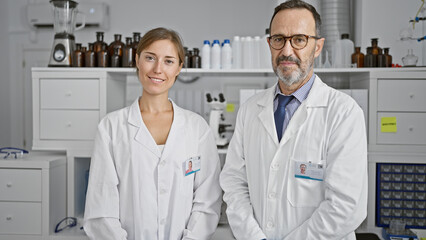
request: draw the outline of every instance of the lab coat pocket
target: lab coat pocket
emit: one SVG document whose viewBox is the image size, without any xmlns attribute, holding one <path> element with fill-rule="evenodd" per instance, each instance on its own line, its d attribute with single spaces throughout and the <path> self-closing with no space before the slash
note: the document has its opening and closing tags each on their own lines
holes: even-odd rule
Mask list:
<svg viewBox="0 0 426 240">
<path fill-rule="evenodd" d="M 318 207 L 320 203 L 324 200 L 324 182 L 322 179 L 315 177 L 305 177 L 298 171 L 299 165 L 310 165 L 309 161 L 304 164 L 304 161 L 298 161 L 295 159 L 291 159 L 288 170 L 288 177 L 287 196 L 288 200 L 292 206 L 297 207 Z M 322 160 L 314 164 L 324 169 L 325 169 L 325 161 Z M 310 172 L 310 169 L 305 170 Z"/>
</svg>

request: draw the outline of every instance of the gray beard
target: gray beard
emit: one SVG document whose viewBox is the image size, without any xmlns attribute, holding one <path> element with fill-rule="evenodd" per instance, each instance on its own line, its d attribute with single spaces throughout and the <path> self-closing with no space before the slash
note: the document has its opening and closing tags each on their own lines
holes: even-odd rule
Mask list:
<svg viewBox="0 0 426 240">
<path fill-rule="evenodd" d="M 292 57 L 288 57 L 282 56 L 277 59 L 277 67 L 273 69 L 275 73 L 279 80 L 285 84 L 287 86 L 291 86 L 294 84 L 300 83 L 302 81 L 306 78 L 310 71 L 313 67 L 314 59 L 314 52 L 312 52 L 311 60 L 309 60 L 306 64 L 306 68 L 303 68 L 303 67 L 299 59 Z M 281 66 L 280 67 L 279 62 L 285 60 L 289 60 L 294 62 L 300 67 L 289 75 L 285 75 L 283 71 L 287 70 L 286 67 Z"/>
<path fill-rule="evenodd" d="M 275 74 L 276 74 L 280 81 L 284 83 L 287 86 L 291 86 L 294 84 L 298 83 L 304 79 L 305 79 L 308 73 L 308 72 L 300 68 L 295 71 L 288 76 L 289 75 L 284 75 L 285 66 L 283 69 L 278 69 L 282 67 L 277 67 L 279 68 L 274 69 Z"/>
</svg>

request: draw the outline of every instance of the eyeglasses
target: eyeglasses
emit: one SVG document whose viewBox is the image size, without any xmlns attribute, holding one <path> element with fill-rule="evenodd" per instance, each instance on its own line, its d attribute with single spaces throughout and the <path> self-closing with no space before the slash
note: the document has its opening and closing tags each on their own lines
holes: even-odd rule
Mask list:
<svg viewBox="0 0 426 240">
<path fill-rule="evenodd" d="M 299 50 L 305 48 L 308 43 L 309 38 L 320 39 L 320 37 L 307 35 L 302 34 L 299 34 L 295 35 L 286 37 L 282 35 L 275 35 L 268 37 L 269 40 L 269 44 L 272 48 L 276 50 L 280 50 L 284 47 L 287 40 L 288 39 L 290 39 L 290 43 L 293 48 L 297 50 Z"/>
<path fill-rule="evenodd" d="M 0 153 L 5 154 L 7 154 L 2 158 L 7 159 L 9 157 L 15 156 L 14 157 L 15 159 L 20 158 L 22 158 L 24 154 L 28 154 L 28 151 L 23 149 L 10 147 L 6 147 L 4 148 L 0 148 Z"/>
<path fill-rule="evenodd" d="M 73 227 L 77 225 L 77 219 L 74 217 L 67 217 L 63 219 L 56 225 L 55 229 L 55 233 L 57 233 L 67 228 L 69 228 Z"/>
</svg>

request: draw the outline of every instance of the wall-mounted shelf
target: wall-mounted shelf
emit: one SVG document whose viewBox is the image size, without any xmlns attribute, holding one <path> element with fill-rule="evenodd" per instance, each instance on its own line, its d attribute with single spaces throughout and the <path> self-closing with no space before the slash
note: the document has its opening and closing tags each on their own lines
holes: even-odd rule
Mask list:
<svg viewBox="0 0 426 240">
<path fill-rule="evenodd" d="M 357 73 L 380 72 L 398 72 L 421 71 L 425 71 L 426 67 L 409 67 L 405 68 L 316 68 L 313 70 L 317 73 Z M 70 68 L 72 67 L 66 68 L 38 67 L 35 67 L 37 68 L 32 68 L 33 71 L 46 72 L 58 71 L 65 72 L 98 72 L 121 73 L 135 73 L 137 69 L 133 68 Z M 273 73 L 273 69 L 206 69 L 186 68 L 181 69 L 181 73 L 196 74 L 196 73 L 205 74 L 235 74 L 258 73 L 267 73 L 265 74 Z"/>
</svg>

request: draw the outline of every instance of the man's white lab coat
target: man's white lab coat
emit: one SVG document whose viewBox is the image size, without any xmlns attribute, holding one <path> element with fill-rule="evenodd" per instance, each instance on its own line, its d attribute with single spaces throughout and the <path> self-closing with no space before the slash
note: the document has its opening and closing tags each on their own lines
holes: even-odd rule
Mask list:
<svg viewBox="0 0 426 240">
<path fill-rule="evenodd" d="M 274 121 L 273 103 L 275 86 L 264 91 L 249 99 L 240 109 L 237 117 L 236 128 L 228 150 L 226 161 L 220 177 L 221 185 L 224 191 L 224 199 L 227 204 L 227 214 L 231 228 L 236 238 L 243 240 L 268 238 L 273 239 L 300 240 L 316 239 L 332 240 L 336 239 L 355 240 L 354 231 L 366 217 L 367 207 L 367 153 L 366 130 L 362 111 L 355 101 L 347 95 L 329 87 L 316 77 L 308 96 L 301 104 L 292 117 L 280 143 L 278 141 Z M 300 162 L 322 164 L 324 177 L 322 181 L 300 178 L 295 177 L 295 164 Z"/>
<path fill-rule="evenodd" d="M 131 106 L 109 114 L 100 122 L 91 161 L 89 183 L 86 200 L 84 229 L 91 239 L 132 239 L 136 240 L 157 239 L 209 239 L 216 229 L 219 218 L 222 192 L 219 185 L 220 164 L 214 138 L 208 125 L 201 116 L 181 108 L 173 103 L 174 119 L 162 154 L 149 132 L 142 119 L 137 99 Z M 185 161 L 192 157 L 201 157 L 201 170 L 185 177 Z"/>
</svg>

